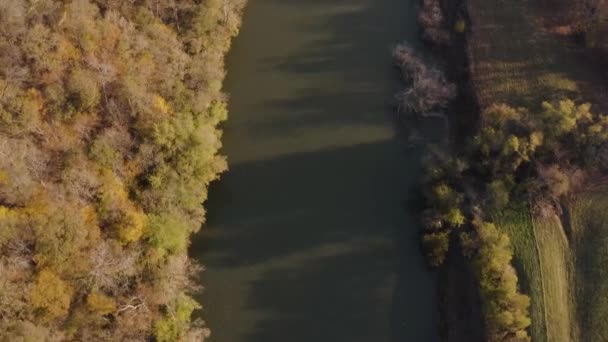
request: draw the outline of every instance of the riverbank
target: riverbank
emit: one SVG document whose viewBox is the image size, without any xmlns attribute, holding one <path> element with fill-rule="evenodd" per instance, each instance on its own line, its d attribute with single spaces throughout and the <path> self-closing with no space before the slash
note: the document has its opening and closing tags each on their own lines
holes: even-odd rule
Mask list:
<svg viewBox="0 0 608 342">
<path fill-rule="evenodd" d="M 222 133 L 217 125 L 226 119 L 226 96 L 221 90 L 225 74 L 224 57 L 238 31 L 244 1 L 221 2 L 216 0 L 168 2 L 158 1 L 35 1 L 13 0 L 0 2 L 0 270 L 0 341 L 154 341 L 203 340 L 210 334 L 207 326 L 191 314 L 202 306 L 192 298 L 201 284 L 193 282 L 201 267 L 186 254 L 193 234 L 199 230 L 206 214 L 202 204 L 207 199 L 207 187 L 226 167 L 226 159 L 219 154 Z"/>
<path fill-rule="evenodd" d="M 529 2 L 512 2 L 467 0 L 466 5 L 468 30 L 466 50 L 468 54 L 470 83 L 463 85 L 473 90 L 474 101 L 479 105 L 480 120 L 476 125 L 464 119 L 475 139 L 464 138 L 465 148 L 451 150 L 468 165 L 453 175 L 443 173 L 438 184 L 456 193 L 454 198 L 473 225 L 473 242 L 470 233 L 461 234 L 461 243 L 469 253 L 480 253 L 480 227 L 488 229 L 488 225 L 479 223 L 480 218 L 491 222 L 513 245 L 503 251 L 508 254 L 513 253 L 513 265 L 519 274 L 521 291 L 530 296 L 531 336 L 533 341 L 577 341 L 580 322 L 590 328 L 587 302 L 574 289 L 583 287 L 577 268 L 585 269 L 602 257 L 600 253 L 582 266 L 575 267 L 573 260 L 580 260 L 581 244 L 568 237 L 565 227 L 572 227 L 571 222 L 558 219 L 565 196 L 577 194 L 605 168 L 602 162 L 595 163 L 579 155 L 584 150 L 600 151 L 605 142 L 604 138 L 590 142 L 586 140 L 588 126 L 603 131 L 601 115 L 595 114 L 605 109 L 606 91 L 602 68 L 589 50 L 577 45 L 574 40 L 557 34 L 549 28 L 548 18 L 572 8 L 565 3 L 557 7 L 536 5 Z M 486 319 L 485 330 L 487 340 L 495 340 L 499 335 L 487 335 L 493 323 L 489 306 L 501 305 L 484 295 L 482 281 L 482 302 Z M 547 120 L 561 120 L 566 116 L 572 116 L 574 121 L 568 132 L 568 137 L 547 124 Z M 586 338 L 597 338 L 601 324 L 595 324 Z M 444 158 L 434 162 L 444 173 L 449 166 Z M 565 99 L 595 104 L 591 113 L 588 105 L 578 105 Z M 435 207 L 440 199 L 436 194 L 428 198 Z M 455 2 L 446 2 L 443 9 L 454 8 Z M 571 178 L 567 185 L 557 179 Z M 451 250 L 448 259 L 455 258 Z M 595 313 L 604 310 L 596 306 Z M 494 161 L 486 158 L 505 160 Z M 595 215 L 600 222 L 602 217 Z"/>
</svg>

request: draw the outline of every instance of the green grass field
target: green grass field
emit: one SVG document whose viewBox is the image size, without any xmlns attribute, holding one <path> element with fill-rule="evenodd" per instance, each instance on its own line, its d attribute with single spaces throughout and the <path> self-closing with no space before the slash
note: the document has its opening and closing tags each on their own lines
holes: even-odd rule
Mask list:
<svg viewBox="0 0 608 342">
<path fill-rule="evenodd" d="M 468 0 L 468 10 L 471 20 L 471 33 L 468 44 L 472 82 L 482 109 L 494 103 L 506 103 L 513 106 L 521 106 L 533 109 L 538 107 L 542 101 L 567 97 L 576 100 L 597 103 L 604 103 L 606 96 L 606 84 L 601 80 L 603 76 L 586 61 L 584 48 L 575 45 L 544 30 L 540 22 L 545 12 L 534 5 L 539 2 L 520 0 Z M 580 94 L 586 94 L 583 99 Z"/>
<path fill-rule="evenodd" d="M 514 258 L 513 263 L 517 270 L 523 292 L 529 295 L 531 299 L 530 313 L 532 321 L 530 332 L 533 341 L 562 342 L 570 342 L 579 341 L 576 320 L 575 298 L 572 289 L 573 278 L 572 256 L 559 218 L 555 216 L 544 218 L 532 218 L 526 203 L 521 203 L 516 206 L 493 216 L 494 222 L 510 236 L 514 251 Z"/>
<path fill-rule="evenodd" d="M 603 342 L 608 341 L 608 212 L 608 197 L 605 191 L 597 191 L 579 195 L 568 202 L 568 209 L 570 213 L 574 248 L 576 255 L 575 263 L 576 269 L 575 279 L 578 321 L 580 325 L 580 332 L 581 341 L 590 342 Z"/>
<path fill-rule="evenodd" d="M 519 203 L 516 207 L 504 210 L 500 213 L 493 215 L 492 220 L 499 228 L 508 233 L 512 243 L 514 252 L 513 264 L 517 271 L 519 279 L 519 283 L 523 292 L 530 296 L 531 301 L 530 314 L 532 321 L 530 332 L 533 341 L 538 342 L 546 342 L 547 330 L 545 319 L 543 285 L 540 258 L 537 250 L 532 222 L 528 208 L 525 203 Z"/>
<path fill-rule="evenodd" d="M 522 291 L 531 297 L 530 311 L 532 322 L 530 332 L 533 341 L 545 342 L 608 341 L 608 196 L 596 193 L 581 196 L 570 202 L 573 242 L 569 242 L 558 217 L 532 218 L 526 203 L 493 216 L 494 222 L 510 236 L 514 250 L 514 265 L 517 270 Z M 533 111 L 544 101 L 569 98 L 578 102 L 594 103 L 594 111 L 608 112 L 608 83 L 604 81 L 605 69 L 598 69 L 583 46 L 579 46 L 546 30 L 542 23 L 558 12 L 555 6 L 568 10 L 573 5 L 565 1 L 545 2 L 545 7 L 538 6 L 543 2 L 526 0 L 468 0 L 467 7 L 471 21 L 468 42 L 471 80 L 479 104 L 482 110 L 495 103 L 525 107 Z"/>
<path fill-rule="evenodd" d="M 579 341 L 576 320 L 575 298 L 573 292 L 572 255 L 569 244 L 560 220 L 557 216 L 553 215 L 549 217 L 535 217 L 533 221 L 536 239 L 539 251 L 545 306 L 547 334 L 547 342 L 570 342 Z"/>
</svg>

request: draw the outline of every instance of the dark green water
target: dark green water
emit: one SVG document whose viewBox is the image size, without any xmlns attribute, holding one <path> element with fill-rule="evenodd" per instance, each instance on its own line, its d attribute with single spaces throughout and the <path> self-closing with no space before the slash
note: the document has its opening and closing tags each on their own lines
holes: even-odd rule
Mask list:
<svg viewBox="0 0 608 342">
<path fill-rule="evenodd" d="M 411 147 L 400 135 L 390 103 L 398 85 L 396 72 L 391 65 L 390 49 L 395 43 L 416 37 L 414 0 L 251 0 L 245 14 L 243 28 L 228 58 L 229 75 L 224 89 L 231 95 L 229 122 L 225 126 L 223 153 L 229 157 L 230 171 L 212 186 L 208 204 L 208 222 L 194 242 L 190 254 L 207 266 L 200 282 L 206 287 L 201 299 L 205 306 L 203 316 L 212 330 L 211 342 L 379 342 L 432 341 L 436 339 L 437 321 L 434 278 L 426 269 L 420 252 L 415 214 L 406 205 L 420 174 L 420 149 Z"/>
</svg>

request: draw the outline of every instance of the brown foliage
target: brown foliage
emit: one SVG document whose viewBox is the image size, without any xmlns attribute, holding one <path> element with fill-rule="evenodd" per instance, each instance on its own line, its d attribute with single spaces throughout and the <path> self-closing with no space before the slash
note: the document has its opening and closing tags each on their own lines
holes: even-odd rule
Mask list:
<svg viewBox="0 0 608 342">
<path fill-rule="evenodd" d="M 142 340 L 152 338 L 154 321 L 165 318 L 162 308 L 196 287 L 190 279 L 193 269 L 185 253 L 190 234 L 198 229 L 204 219 L 202 206 L 209 184 L 225 167 L 225 160 L 217 154 L 221 146 L 218 124 L 226 118 L 225 96 L 220 90 L 225 75 L 223 57 L 239 27 L 243 0 L 163 1 L 76 0 L 72 1 L 38 0 L 0 0 L 0 274 L 0 327 L 21 339 L 23 327 L 30 327 L 34 336 L 59 336 L 65 340 Z M 177 226 L 166 220 L 156 220 L 154 240 L 148 232 L 149 216 L 164 217 L 170 214 L 181 219 Z M 185 336 L 190 319 L 183 318 Z M 48 331 L 39 327 L 44 322 Z"/>
<path fill-rule="evenodd" d="M 446 108 L 450 101 L 456 96 L 457 90 L 455 85 L 447 81 L 442 72 L 435 68 L 430 67 L 426 65 L 408 44 L 400 44 L 393 50 L 393 55 L 396 65 L 401 69 L 404 80 L 409 86 L 396 96 L 401 110 L 412 111 L 418 113 L 424 113 L 433 110 L 442 109 Z"/>
</svg>

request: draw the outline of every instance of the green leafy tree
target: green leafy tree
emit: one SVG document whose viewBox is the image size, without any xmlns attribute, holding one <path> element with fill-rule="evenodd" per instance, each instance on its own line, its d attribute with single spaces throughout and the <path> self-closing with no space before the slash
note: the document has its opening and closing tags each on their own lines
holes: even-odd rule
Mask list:
<svg viewBox="0 0 608 342">
<path fill-rule="evenodd" d="M 591 105 L 587 103 L 579 105 L 577 105 L 571 100 L 562 100 L 564 101 L 559 101 L 557 105 L 547 102 L 543 102 L 542 106 L 543 110 L 540 118 L 542 119 L 541 123 L 544 128 L 545 135 L 549 138 L 555 139 L 565 134 L 572 132 L 577 126 L 579 122 L 591 120 L 592 116 L 590 112 Z"/>
<path fill-rule="evenodd" d="M 147 236 L 150 243 L 155 247 L 163 251 L 163 253 L 167 252 L 173 254 L 186 251 L 188 244 L 188 240 L 191 230 L 189 222 L 188 222 L 174 214 L 165 214 L 163 215 L 153 215 L 149 216 L 149 226 L 147 232 Z"/>
<path fill-rule="evenodd" d="M 479 281 L 486 326 L 486 336 L 489 341 L 503 341 L 506 337 L 515 338 L 519 341 L 529 341 L 530 339 L 526 329 L 531 323 L 528 310 L 530 303 L 529 297 L 518 292 L 517 282 L 518 280 L 515 271 L 511 265 L 512 250 L 509 238 L 505 233 L 499 231 L 492 223 L 484 222 L 475 222 L 477 251 L 473 257 L 473 264 Z"/>
<path fill-rule="evenodd" d="M 168 312 L 164 317 L 155 323 L 155 336 L 157 341 L 162 342 L 172 342 L 177 341 L 186 334 L 192 312 L 201 307 L 193 299 L 185 295 L 182 295 L 175 299 L 173 303 L 167 308 Z"/>
</svg>

